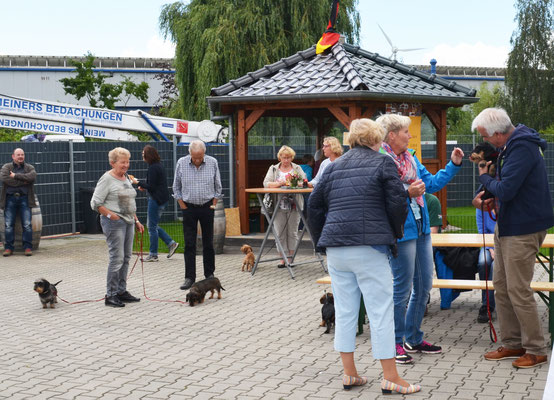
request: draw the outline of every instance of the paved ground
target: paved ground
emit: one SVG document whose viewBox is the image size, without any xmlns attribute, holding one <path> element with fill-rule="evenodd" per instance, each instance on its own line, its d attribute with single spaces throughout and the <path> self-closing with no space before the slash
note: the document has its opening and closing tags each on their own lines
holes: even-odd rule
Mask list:
<svg viewBox="0 0 554 400">
<path fill-rule="evenodd" d="M 296 267 L 296 280 L 291 280 L 287 271 L 263 263 L 254 277 L 240 271 L 243 255 L 234 248 L 226 248 L 226 253 L 218 256 L 216 273 L 226 290 L 221 300 L 209 300 L 196 307 L 145 300 L 140 265 L 129 279 L 129 290 L 143 299 L 122 309 L 106 308 L 102 302 L 71 305 L 60 302 L 56 309 L 43 310 L 31 286 L 35 278 L 44 277 L 51 281 L 64 280 L 59 286 L 59 296 L 70 301 L 101 298 L 105 292 L 107 250 L 101 235 L 74 238 L 43 240 L 39 251 L 30 259 L 19 254 L 0 260 L 2 279 L 0 322 L 0 399 L 317 399 L 386 398 L 380 394 L 380 368 L 371 355 L 368 329 L 357 339 L 358 349 L 356 356 L 359 371 L 369 377 L 369 385 L 346 392 L 342 390 L 340 360 L 332 345 L 332 335 L 325 335 L 319 325 L 320 309 L 319 298 L 325 289 L 314 281 L 324 273 L 318 264 L 309 264 Z M 487 327 L 476 322 L 480 296 L 478 292 L 464 293 L 454 302 L 451 311 L 439 310 L 439 292 L 434 288 L 429 312 L 423 327 L 429 341 L 441 344 L 445 352 L 440 355 L 415 355 L 415 365 L 398 367 L 408 381 L 421 383 L 423 390 L 409 399 L 541 399 L 549 365 L 517 372 L 509 362 L 484 362 L 481 354 L 498 346 L 490 343 Z M 144 272 L 147 296 L 159 299 L 184 299 L 184 292 L 179 290 L 184 271 L 182 254 L 168 260 L 163 255 L 158 263 L 145 263 Z M 546 333 L 547 316 L 545 307 L 541 301 L 539 306 Z"/>
</svg>

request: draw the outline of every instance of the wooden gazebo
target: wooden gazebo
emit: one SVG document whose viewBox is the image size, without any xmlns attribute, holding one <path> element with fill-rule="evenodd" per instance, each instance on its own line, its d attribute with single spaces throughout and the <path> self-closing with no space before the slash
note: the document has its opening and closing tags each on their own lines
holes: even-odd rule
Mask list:
<svg viewBox="0 0 554 400">
<path fill-rule="evenodd" d="M 261 182 L 249 182 L 248 132 L 262 116 L 281 117 L 303 117 L 317 136 L 319 149 L 323 137 L 337 120 L 348 130 L 351 120 L 362 117 L 371 118 L 381 112 L 402 112 L 409 115 L 425 114 L 436 129 L 437 157 L 421 160 L 432 174 L 447 163 L 446 144 L 446 112 L 449 107 L 457 107 L 478 101 L 474 90 L 386 58 L 345 43 L 338 43 L 324 54 L 316 55 L 314 46 L 213 89 L 207 99 L 211 112 L 234 116 L 236 135 L 236 194 L 240 211 L 241 229 L 243 234 L 249 233 L 248 196 L 244 189 L 250 187 L 261 186 Z M 439 194 L 444 214 L 446 208 L 446 192 L 444 188 Z"/>
</svg>

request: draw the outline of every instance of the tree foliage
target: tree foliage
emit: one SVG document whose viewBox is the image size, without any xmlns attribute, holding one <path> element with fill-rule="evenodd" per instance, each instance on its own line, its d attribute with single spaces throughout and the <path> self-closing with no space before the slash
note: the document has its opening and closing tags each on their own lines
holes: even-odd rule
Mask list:
<svg viewBox="0 0 554 400">
<path fill-rule="evenodd" d="M 506 96 L 499 84 L 495 84 L 491 89 L 486 82 L 483 82 L 478 90 L 477 97 L 479 97 L 479 102 L 460 108 L 450 107 L 447 112 L 447 137 L 449 138 L 456 137 L 456 140 L 461 140 L 465 137 L 470 138 L 471 126 L 473 120 L 483 109 L 491 107 L 497 107 L 503 104 L 505 101 Z"/>
<path fill-rule="evenodd" d="M 506 85 L 509 96 L 507 106 L 509 112 L 514 123 L 523 123 L 538 130 L 543 129 L 554 123 L 554 0 L 518 0 L 516 4 L 517 13 L 516 18 L 518 25 L 511 38 L 512 50 L 509 55 L 506 74 Z"/>
<path fill-rule="evenodd" d="M 180 91 L 180 99 L 185 118 L 202 119 L 209 115 L 205 99 L 213 88 L 314 45 L 325 30 L 329 19 L 331 1 L 313 0 L 193 0 L 186 4 L 179 2 L 167 5 L 163 8 L 160 18 L 160 27 L 164 35 L 176 43 L 176 52 L 175 63 L 177 84 Z M 355 8 L 358 0 L 343 0 L 340 4 L 340 11 L 337 23 L 337 29 L 346 36 L 348 42 L 357 43 L 359 39 L 359 15 Z"/>
<path fill-rule="evenodd" d="M 94 71 L 95 68 L 94 63 L 95 58 L 91 53 L 87 53 L 84 63 L 70 59 L 70 63 L 76 68 L 76 76 L 69 78 L 59 79 L 63 85 L 65 93 L 73 96 L 78 100 L 86 96 L 90 106 L 103 108 L 114 109 L 116 101 L 122 101 L 126 105 L 132 96 L 144 102 L 148 101 L 148 96 L 147 92 L 149 87 L 148 83 L 142 82 L 139 84 L 134 83 L 129 77 L 124 77 L 123 81 L 117 84 L 107 83 L 105 80 L 111 76 Z"/>
</svg>

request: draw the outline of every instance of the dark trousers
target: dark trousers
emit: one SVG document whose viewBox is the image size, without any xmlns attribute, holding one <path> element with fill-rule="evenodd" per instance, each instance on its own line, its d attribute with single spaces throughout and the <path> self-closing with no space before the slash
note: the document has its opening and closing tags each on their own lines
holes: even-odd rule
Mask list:
<svg viewBox="0 0 554 400">
<path fill-rule="evenodd" d="M 185 277 L 196 281 L 196 250 L 197 230 L 198 220 L 200 223 L 202 234 L 204 275 L 207 277 L 214 274 L 215 268 L 215 253 L 213 245 L 213 235 L 214 211 L 208 204 L 201 207 L 189 207 L 182 211 L 183 219 L 183 229 L 185 245 L 184 257 L 185 265 Z"/>
</svg>

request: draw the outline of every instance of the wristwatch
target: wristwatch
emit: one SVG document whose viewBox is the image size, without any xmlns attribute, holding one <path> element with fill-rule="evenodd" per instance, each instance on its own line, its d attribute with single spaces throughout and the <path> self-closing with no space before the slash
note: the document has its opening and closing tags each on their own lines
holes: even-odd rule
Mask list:
<svg viewBox="0 0 554 400">
<path fill-rule="evenodd" d="M 109 219 L 111 219 L 111 214 L 109 213 L 105 216 Z"/>
</svg>

